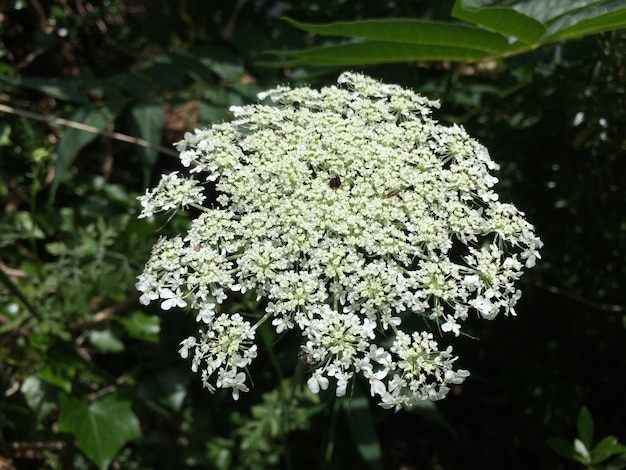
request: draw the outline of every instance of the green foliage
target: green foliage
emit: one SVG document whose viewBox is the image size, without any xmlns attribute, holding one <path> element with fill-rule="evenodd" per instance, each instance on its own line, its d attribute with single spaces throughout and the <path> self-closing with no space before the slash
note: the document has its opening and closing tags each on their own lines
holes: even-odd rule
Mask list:
<svg viewBox="0 0 626 470">
<path fill-rule="evenodd" d="M 241 438 L 238 452 L 239 468 L 246 469 L 260 468 L 261 469 L 279 465 L 282 454 L 288 451 L 286 447 L 287 435 L 292 432 L 310 429 L 310 415 L 321 409 L 319 405 L 320 399 L 300 384 L 295 384 L 285 380 L 278 388 L 262 395 L 262 402 L 251 407 L 251 416 L 247 419 L 242 421 L 237 433 Z"/>
<path fill-rule="evenodd" d="M 582 407 L 579 412 L 577 421 L 578 433 L 578 438 L 571 442 L 561 438 L 552 438 L 548 439 L 548 443 L 554 452 L 565 458 L 582 464 L 589 469 L 608 469 L 615 470 L 626 468 L 626 446 L 620 444 L 615 436 L 608 436 L 595 443 L 593 437 L 593 421 L 590 413 L 586 407 Z M 606 461 L 612 457 L 617 457 L 608 462 Z"/>
<path fill-rule="evenodd" d="M 56 152 L 58 156 L 56 160 L 55 171 L 55 178 L 50 189 L 50 202 L 53 202 L 60 182 L 65 178 L 73 162 L 80 150 L 95 139 L 98 135 L 71 128 L 64 132 L 57 146 Z M 80 107 L 70 114 L 68 119 L 73 122 L 79 122 L 95 128 L 101 130 L 109 126 L 122 110 L 119 106 L 104 106 L 102 107 Z"/>
<path fill-rule="evenodd" d="M 299 22 L 289 18 L 285 18 L 290 24 L 304 31 L 323 36 L 337 36 L 354 39 L 350 42 L 297 51 L 270 51 L 271 53 L 285 55 L 294 59 L 277 62 L 273 66 L 324 65 L 358 65 L 413 61 L 442 61 L 473 62 L 500 59 L 532 51 L 544 45 L 568 39 L 575 39 L 626 27 L 626 2 L 601 0 L 568 3 L 540 0 L 531 0 L 508 6 L 508 2 L 499 2 L 475 0 L 456 0 L 452 12 L 452 17 L 459 21 L 436 21 L 412 19 L 392 19 L 364 20 L 317 25 Z"/>
<path fill-rule="evenodd" d="M 112 460 L 127 441 L 141 437 L 140 424 L 132 410 L 130 401 L 121 399 L 113 395 L 107 395 L 88 404 L 84 401 L 63 395 L 61 395 L 60 404 L 60 414 L 58 422 L 58 431 L 75 434 L 78 447 L 97 464 L 100 469 L 106 469 Z"/>
</svg>

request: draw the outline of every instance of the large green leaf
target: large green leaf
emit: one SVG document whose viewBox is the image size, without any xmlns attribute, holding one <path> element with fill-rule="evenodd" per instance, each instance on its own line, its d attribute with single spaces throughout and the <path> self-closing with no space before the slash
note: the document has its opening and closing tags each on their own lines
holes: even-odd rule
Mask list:
<svg viewBox="0 0 626 470">
<path fill-rule="evenodd" d="M 574 11 L 583 10 L 592 4 L 602 0 L 570 0 L 566 1 L 560 0 L 544 0 L 540 2 L 532 0 L 530 1 L 519 1 L 513 5 L 516 10 L 545 24 L 563 15 Z M 494 2 L 487 2 L 487 4 L 479 4 L 485 0 L 463 0 L 463 6 L 470 8 L 479 8 Z"/>
<path fill-rule="evenodd" d="M 474 62 L 489 59 L 499 59 L 530 51 L 549 43 L 567 39 L 573 39 L 626 27 L 626 0 L 530 0 L 514 3 L 489 0 L 456 0 L 452 12 L 452 17 L 466 23 L 461 24 L 453 20 L 449 23 L 410 19 L 368 20 L 317 25 L 302 23 L 285 17 L 285 21 L 300 29 L 320 35 L 352 38 L 359 41 L 305 50 L 268 52 L 288 58 L 281 62 L 263 65 L 285 66 L 308 65 L 360 65 L 412 61 L 441 61 Z"/>
<path fill-rule="evenodd" d="M 50 193 L 50 203 L 54 200 L 58 187 L 68 174 L 71 166 L 79 151 L 96 138 L 97 134 L 93 132 L 88 132 L 73 128 L 67 128 L 64 132 L 57 146 L 57 158 L 55 166 L 55 178 L 51 186 Z M 67 119 L 67 120 L 86 125 L 95 130 L 101 130 L 108 126 L 118 115 L 122 109 L 122 104 L 117 104 L 101 107 L 87 106 L 76 109 Z"/>
<path fill-rule="evenodd" d="M 320 35 L 356 37 L 376 41 L 405 44 L 458 47 L 462 45 L 466 48 L 478 51 L 492 53 L 508 49 L 508 41 L 500 35 L 475 27 L 449 23 L 409 19 L 398 19 L 368 20 L 356 22 L 342 22 L 319 25 L 301 23 L 289 18 L 284 18 L 287 22 L 300 29 Z"/>
<path fill-rule="evenodd" d="M 90 403 L 65 395 L 61 395 L 60 406 L 60 415 L 57 430 L 74 434 L 79 448 L 101 469 L 106 469 L 125 443 L 133 439 L 141 437 L 140 424 L 131 407 L 130 401 L 120 399 L 114 393 Z"/>
<path fill-rule="evenodd" d="M 298 51 L 289 51 L 288 55 L 296 59 L 280 62 L 281 66 L 314 65 L 359 65 L 400 62 L 424 60 L 431 61 L 447 60 L 462 61 L 478 61 L 491 55 L 475 49 L 461 46 L 441 46 L 406 44 L 375 41 L 367 41 L 365 42 L 353 43 L 309 49 Z M 277 54 L 284 53 L 280 51 L 269 51 Z"/>
<path fill-rule="evenodd" d="M 510 7 L 495 7 L 472 9 L 466 8 L 464 0 L 457 0 L 454 5 L 452 12 L 452 16 L 481 26 L 487 29 L 501 34 L 504 39 L 508 37 L 527 44 L 531 44 L 536 42 L 545 32 L 545 26 L 540 22 Z"/>
<path fill-rule="evenodd" d="M 626 27 L 626 0 L 615 0 L 611 1 L 594 2 L 593 5 L 581 10 L 576 10 L 568 12 L 551 21 L 549 24 L 544 41 L 555 41 L 581 37 Z"/>
</svg>

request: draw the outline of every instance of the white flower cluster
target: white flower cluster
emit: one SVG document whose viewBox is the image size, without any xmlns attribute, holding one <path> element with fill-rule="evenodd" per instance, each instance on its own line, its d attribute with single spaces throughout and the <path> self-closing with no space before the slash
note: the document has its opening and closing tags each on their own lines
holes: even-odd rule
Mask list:
<svg viewBox="0 0 626 470">
<path fill-rule="evenodd" d="M 451 347 L 441 351 L 431 333 L 406 331 L 418 316 L 431 321 L 441 331 L 459 336 L 463 322 L 473 310 L 487 320 L 501 313 L 513 315 L 521 292 L 514 286 L 525 268 L 534 266 L 542 244 L 521 212 L 509 204 L 501 203 L 492 188 L 498 180 L 489 171 L 498 169 L 485 148 L 468 136 L 460 126 L 443 127 L 429 116 L 435 103 L 398 86 L 384 84 L 360 74 L 343 73 L 338 85 L 320 89 L 279 87 L 259 96 L 274 103 L 231 108 L 236 120 L 187 134 L 176 146 L 191 176 L 165 175 L 158 187 L 141 198 L 144 216 L 186 205 L 202 209 L 184 236 L 159 240 L 137 284 L 143 304 L 160 300 L 162 309 L 189 306 L 205 326 L 199 337 L 183 340 L 180 355 L 192 354 L 192 369 L 201 370 L 206 388 L 232 388 L 233 399 L 247 389 L 245 370 L 257 353 L 253 335 L 259 324 L 269 319 L 278 333 L 298 328 L 304 337 L 300 358 L 313 369 L 307 386 L 315 393 L 328 388 L 331 378 L 336 384 L 336 395 L 342 397 L 355 373 L 364 376 L 383 407 L 398 409 L 426 399 L 442 399 L 451 384 L 461 383 L 469 372 L 455 369 Z M 218 306 L 233 292 L 249 290 L 267 301 L 265 315 L 253 326 L 239 314 L 224 314 Z M 218 194 L 213 204 L 204 204 L 203 185 Z"/>
</svg>

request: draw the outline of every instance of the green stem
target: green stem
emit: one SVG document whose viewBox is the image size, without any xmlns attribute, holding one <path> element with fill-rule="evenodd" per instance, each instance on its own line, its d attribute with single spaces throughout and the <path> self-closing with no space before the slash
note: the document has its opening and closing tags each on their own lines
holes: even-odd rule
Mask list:
<svg viewBox="0 0 626 470">
<path fill-rule="evenodd" d="M 341 402 L 339 399 L 335 399 L 335 401 L 332 412 L 328 441 L 326 449 L 325 460 L 328 465 L 332 462 L 332 456 L 334 449 L 337 420 L 337 419 Z"/>
<path fill-rule="evenodd" d="M 252 330 L 254 331 L 260 326 L 271 316 L 273 312 L 266 312 L 264 316 L 252 326 Z"/>
<path fill-rule="evenodd" d="M 267 325 L 263 325 L 263 327 L 260 331 L 261 340 L 263 341 L 266 350 L 271 363 L 276 373 L 279 378 L 279 382 L 282 383 L 284 377 L 280 363 L 277 357 L 274 352 L 273 347 L 274 347 L 272 330 Z M 252 329 L 256 329 L 268 315 L 267 313 Z"/>
</svg>

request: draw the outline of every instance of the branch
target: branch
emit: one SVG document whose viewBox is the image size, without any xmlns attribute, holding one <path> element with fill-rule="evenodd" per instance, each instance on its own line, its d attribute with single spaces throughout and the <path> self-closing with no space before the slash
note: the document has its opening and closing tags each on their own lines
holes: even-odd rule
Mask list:
<svg viewBox="0 0 626 470">
<path fill-rule="evenodd" d="M 161 153 L 172 156 L 178 157 L 178 152 L 170 148 L 153 144 L 145 140 L 116 132 L 103 130 L 81 123 L 51 116 L 47 116 L 42 114 L 14 108 L 0 103 L 0 112 L 3 112 L 24 117 L 51 124 L 55 124 L 103 136 L 117 140 L 129 143 L 146 148 L 155 150 Z"/>
<path fill-rule="evenodd" d="M 576 302 L 596 310 L 618 313 L 623 312 L 626 310 L 625 306 L 617 304 L 599 304 L 589 300 L 577 294 L 555 286 L 552 286 L 541 283 L 536 283 L 537 286 L 549 292 L 566 297 Z"/>
</svg>

